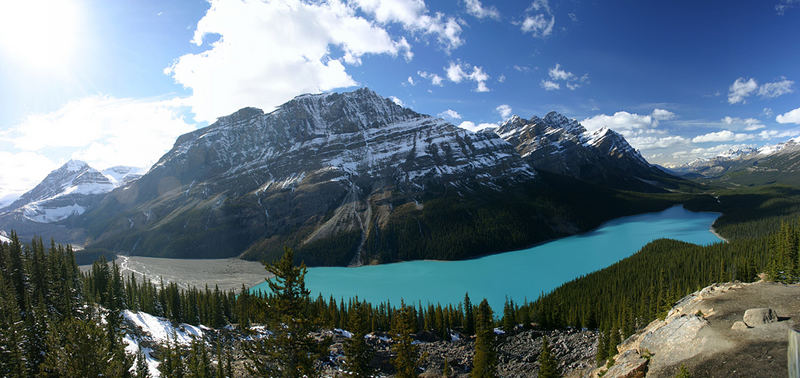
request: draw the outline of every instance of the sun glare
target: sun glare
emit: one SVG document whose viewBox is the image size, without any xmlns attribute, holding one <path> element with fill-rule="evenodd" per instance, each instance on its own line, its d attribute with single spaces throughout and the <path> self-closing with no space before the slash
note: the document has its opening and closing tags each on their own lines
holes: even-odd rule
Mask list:
<svg viewBox="0 0 800 378">
<path fill-rule="evenodd" d="M 13 0 L 0 2 L 3 6 L 0 12 L 0 54 L 8 59 L 13 59 L 19 64 L 28 68 L 39 70 L 56 71 L 67 68 L 74 57 L 74 52 L 77 44 L 80 21 L 79 4 L 74 0 Z"/>
</svg>

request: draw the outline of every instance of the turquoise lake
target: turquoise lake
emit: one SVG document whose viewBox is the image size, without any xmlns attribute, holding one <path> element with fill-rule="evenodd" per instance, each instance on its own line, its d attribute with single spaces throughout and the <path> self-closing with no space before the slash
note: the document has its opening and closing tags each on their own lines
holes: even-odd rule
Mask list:
<svg viewBox="0 0 800 378">
<path fill-rule="evenodd" d="M 663 211 L 615 219 L 590 232 L 558 239 L 526 249 L 496 254 L 470 260 L 454 261 L 438 261 L 424 260 L 353 268 L 337 267 L 308 268 L 306 283 L 314 298 L 321 293 L 324 297 L 347 298 L 356 297 L 375 303 L 390 300 L 392 304 L 399 305 L 401 298 L 407 303 L 457 303 L 462 301 L 466 291 L 475 304 L 485 297 L 495 311 L 501 311 L 506 296 L 518 303 L 535 300 L 542 292 L 547 292 L 579 276 L 601 269 L 635 253 L 650 241 L 660 238 L 670 238 L 703 245 L 722 241 L 711 232 L 711 226 L 720 214 L 704 212 L 690 212 L 679 205 Z M 253 290 L 268 289 L 264 283 L 254 287 Z"/>
</svg>

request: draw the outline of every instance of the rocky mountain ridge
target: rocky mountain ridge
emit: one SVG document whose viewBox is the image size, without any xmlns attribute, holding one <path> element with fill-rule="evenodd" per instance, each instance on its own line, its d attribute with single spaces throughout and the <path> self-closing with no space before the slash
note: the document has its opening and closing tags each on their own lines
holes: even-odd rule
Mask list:
<svg viewBox="0 0 800 378">
<path fill-rule="evenodd" d="M 590 132 L 575 120 L 554 112 L 550 112 L 542 118 L 535 116 L 528 120 L 515 115 L 501 125 L 495 132 L 514 146 L 523 159 L 537 170 L 543 170 L 621 189 L 630 189 L 640 191 L 662 191 L 670 185 L 671 176 L 646 161 L 637 150 L 628 143 L 623 136 L 608 128 L 603 128 Z"/>
<path fill-rule="evenodd" d="M 75 241 L 88 241 L 88 247 L 133 255 L 200 258 L 240 256 L 254 260 L 280 255 L 284 246 L 293 246 L 304 261 L 312 265 L 347 265 L 424 258 L 453 259 L 506 250 L 573 233 L 614 217 L 638 211 L 622 203 L 595 201 L 597 195 L 615 196 L 606 189 L 612 181 L 627 190 L 662 191 L 661 184 L 648 175 L 654 169 L 618 133 L 605 129 L 590 134 L 578 123 L 555 112 L 529 121 L 515 117 L 498 130 L 474 133 L 439 119 L 404 108 L 366 88 L 351 92 L 301 95 L 268 113 L 254 108 L 244 108 L 206 127 L 180 136 L 174 145 L 146 174 L 133 181 L 125 181 L 126 170 L 116 168 L 103 179 L 99 172 L 86 170 L 104 189 L 122 182 L 125 186 L 98 196 L 97 202 L 70 213 L 52 223 Z M 598 184 L 596 188 L 570 184 L 575 178 Z M 450 238 L 461 239 L 454 248 Z"/>
</svg>

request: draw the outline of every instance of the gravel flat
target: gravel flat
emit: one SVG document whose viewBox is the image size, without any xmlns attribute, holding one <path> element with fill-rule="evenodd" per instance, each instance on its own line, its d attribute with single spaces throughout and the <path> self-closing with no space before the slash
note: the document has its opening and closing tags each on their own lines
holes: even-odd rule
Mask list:
<svg viewBox="0 0 800 378">
<path fill-rule="evenodd" d="M 174 282 L 185 289 L 192 286 L 202 288 L 207 284 L 211 289 L 217 284 L 221 290 L 240 289 L 243 284 L 248 288 L 264 281 L 267 277 L 271 276 L 260 262 L 247 261 L 235 258 L 221 259 L 178 259 L 132 256 L 119 256 L 116 262 L 125 277 L 133 273 L 140 279 L 144 277 L 154 282 L 158 282 L 162 277 L 165 283 Z M 90 270 L 91 265 L 81 266 L 82 271 Z"/>
</svg>

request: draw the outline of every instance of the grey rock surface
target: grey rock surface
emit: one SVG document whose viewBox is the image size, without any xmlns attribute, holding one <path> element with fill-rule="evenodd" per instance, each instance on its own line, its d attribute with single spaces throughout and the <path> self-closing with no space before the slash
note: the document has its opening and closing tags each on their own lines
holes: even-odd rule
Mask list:
<svg viewBox="0 0 800 378">
<path fill-rule="evenodd" d="M 773 323 L 778 321 L 778 317 L 776 312 L 770 308 L 753 308 L 745 311 L 743 318 L 745 324 L 750 327 L 757 327 L 766 324 Z"/>
</svg>

